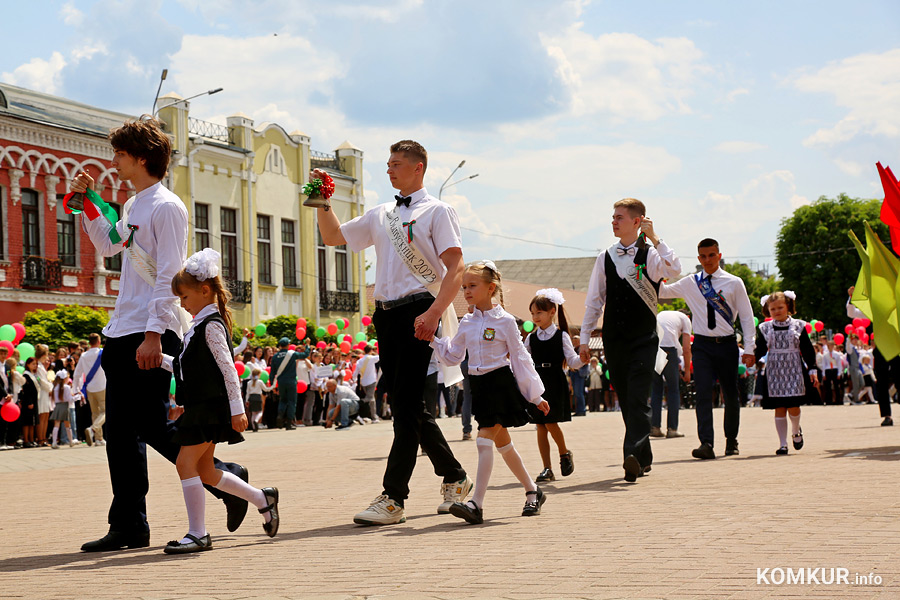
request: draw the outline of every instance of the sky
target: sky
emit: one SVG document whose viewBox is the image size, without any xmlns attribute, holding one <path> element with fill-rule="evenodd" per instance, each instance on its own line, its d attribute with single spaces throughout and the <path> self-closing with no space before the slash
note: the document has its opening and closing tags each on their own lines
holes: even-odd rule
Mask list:
<svg viewBox="0 0 900 600">
<path fill-rule="evenodd" d="M 188 96 L 219 86 L 225 91 L 191 101 L 191 116 L 223 124 L 235 112 L 311 135 L 313 149 L 329 153 L 346 139 L 364 152 L 366 206 L 371 207 L 394 197 L 384 170 L 391 142 L 414 138 L 430 152 L 425 185 L 434 196 L 461 160 L 466 160 L 440 196 L 459 212 L 466 260 L 590 256 L 614 242 L 610 225 L 613 201 L 629 196 L 643 200 L 660 236 L 681 255 L 685 272 L 694 270 L 697 240 L 716 237 L 725 258 L 775 270 L 774 245 L 781 220 L 821 196 L 883 197 L 875 161 L 900 169 L 900 2 L 890 1 L 637 2 L 502 0 L 388 0 L 371 2 L 286 0 L 88 0 L 63 2 L 12 3 L 4 8 L 4 50 L 0 55 L 0 81 L 131 114 L 149 113 L 163 67 L 169 70 L 161 91 Z"/>
</svg>

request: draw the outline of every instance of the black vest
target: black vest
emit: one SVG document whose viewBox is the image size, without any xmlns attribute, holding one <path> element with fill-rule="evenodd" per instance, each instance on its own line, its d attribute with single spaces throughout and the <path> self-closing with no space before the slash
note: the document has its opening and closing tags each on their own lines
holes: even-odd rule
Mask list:
<svg viewBox="0 0 900 600">
<path fill-rule="evenodd" d="M 603 332 L 604 340 L 624 340 L 656 332 L 656 313 L 649 310 L 644 301 L 626 280 L 618 276 L 615 264 L 607 250 L 605 257 L 606 289 L 606 302 L 603 323 Z M 648 249 L 644 248 L 637 251 L 634 260 L 635 264 L 646 264 Z M 660 284 L 647 278 L 658 293 Z"/>
<path fill-rule="evenodd" d="M 532 358 L 536 367 L 540 368 L 547 364 L 556 369 L 562 370 L 562 365 L 565 359 L 563 351 L 562 338 L 563 333 L 561 329 L 557 329 L 553 336 L 547 340 L 540 340 L 535 332 L 531 337 L 529 342 Z"/>
<path fill-rule="evenodd" d="M 194 332 L 182 356 L 176 356 L 174 362 L 174 371 L 176 379 L 176 402 L 183 406 L 205 402 L 216 399 L 228 397 L 223 375 L 205 339 L 205 330 L 210 322 L 219 322 L 225 328 L 229 351 L 233 353 L 232 341 L 227 334 L 228 328 L 222 316 L 218 312 L 206 317 L 199 323 L 194 326 Z M 181 365 L 183 361 L 186 380 L 181 377 Z"/>
</svg>

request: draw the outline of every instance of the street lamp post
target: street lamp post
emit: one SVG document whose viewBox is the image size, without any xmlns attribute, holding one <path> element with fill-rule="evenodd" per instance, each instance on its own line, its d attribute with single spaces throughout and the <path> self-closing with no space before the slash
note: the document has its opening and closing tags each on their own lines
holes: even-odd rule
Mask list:
<svg viewBox="0 0 900 600">
<path fill-rule="evenodd" d="M 164 108 L 188 101 L 201 96 L 208 95 L 212 95 L 223 91 L 223 88 L 219 87 L 214 89 L 208 90 L 183 99 L 180 99 L 160 107 L 154 111 L 153 116 L 155 117 L 158 112 Z"/>
<path fill-rule="evenodd" d="M 459 164 L 451 173 L 442 185 L 439 191 L 439 199 L 440 201 L 442 191 L 447 185 L 447 184 L 455 173 L 458 170 L 463 167 L 466 161 L 462 160 Z"/>
<path fill-rule="evenodd" d="M 163 69 L 161 75 L 157 91 L 154 99 L 153 106 L 151 112 L 152 116 L 156 114 L 156 106 L 159 96 L 163 82 L 166 80 L 168 71 L 167 69 Z"/>
<path fill-rule="evenodd" d="M 473 179 L 479 176 L 477 173 L 470 176 L 461 179 L 449 184 L 444 183 L 446 184 L 440 189 L 448 188 L 467 180 Z M 440 191 L 439 193 L 439 200 L 440 198 Z"/>
</svg>

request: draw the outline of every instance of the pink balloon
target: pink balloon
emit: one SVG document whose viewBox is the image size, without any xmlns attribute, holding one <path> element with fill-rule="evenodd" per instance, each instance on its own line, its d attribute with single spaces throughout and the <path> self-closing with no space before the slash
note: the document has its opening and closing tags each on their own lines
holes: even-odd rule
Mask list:
<svg viewBox="0 0 900 600">
<path fill-rule="evenodd" d="M 267 366 L 265 369 L 266 372 L 270 374 L 271 374 L 271 366 Z"/>
<path fill-rule="evenodd" d="M 294 344 L 289 344 L 288 347 L 289 351 L 290 349 L 291 351 L 296 349 L 296 345 Z"/>
<path fill-rule="evenodd" d="M 243 374 L 246 369 L 246 367 L 244 363 L 240 361 L 236 361 L 238 362 L 235 362 L 235 367 L 237 372 L 239 376 L 243 375 Z"/>
<path fill-rule="evenodd" d="M 316 345 L 316 346 L 318 349 L 322 349 L 326 348 L 327 344 L 323 341 L 319 341 Z"/>
<path fill-rule="evenodd" d="M 19 417 L 20 413 L 20 407 L 16 404 L 12 402 L 8 402 L 0 408 L 0 418 L 6 421 L 11 423 L 16 421 Z"/>
<path fill-rule="evenodd" d="M 805 326 L 805 331 L 806 329 L 807 334 L 812 333 L 813 329 L 813 326 L 809 323 L 808 322 Z"/>
<path fill-rule="evenodd" d="M 349 353 L 352 348 L 350 343 L 346 341 L 345 341 L 341 343 L 340 348 L 343 354 L 344 353 Z"/>
<path fill-rule="evenodd" d="M 362 341 L 358 343 L 356 347 L 359 349 L 364 349 L 367 345 L 368 344 L 364 341 Z"/>
<path fill-rule="evenodd" d="M 845 334 L 849 335 L 854 332 L 854 326 L 851 324 L 847 324 L 844 329 Z"/>
<path fill-rule="evenodd" d="M 771 321 L 773 319 L 770 317 L 766 317 L 764 321 L 767 322 Z"/>
<path fill-rule="evenodd" d="M 862 323 L 862 325 L 865 329 L 866 328 L 871 324 L 871 321 L 867 318 L 863 318 L 861 319 Z"/>
<path fill-rule="evenodd" d="M 300 327 L 298 326 L 295 332 L 296 334 L 297 339 L 301 340 L 305 339 L 306 335 L 306 328 L 304 327 Z"/>
<path fill-rule="evenodd" d="M 824 330 L 824 323 L 820 321 L 816 321 L 818 322 L 815 325 L 815 331 L 820 332 Z"/>
<path fill-rule="evenodd" d="M 864 326 L 863 324 L 863 320 L 860 318 L 853 318 L 852 323 L 854 328 L 859 328 Z"/>
<path fill-rule="evenodd" d="M 348 319 L 347 318 L 343 318 L 344 329 L 348 329 L 350 324 Z"/>
<path fill-rule="evenodd" d="M 0 347 L 4 347 L 8 349 L 10 357 L 11 356 L 12 356 L 15 349 L 15 347 L 12 342 L 6 340 L 2 340 L 1 342 L 0 340 Z"/>
<path fill-rule="evenodd" d="M 362 317 L 361 321 L 363 325 L 367 327 L 371 324 L 372 320 L 370 316 L 366 315 Z"/>
<path fill-rule="evenodd" d="M 864 327 L 860 326 L 856 328 L 856 331 L 857 335 L 861 337 L 866 334 L 866 331 Z"/>
<path fill-rule="evenodd" d="M 302 394 L 306 392 L 308 388 L 308 385 L 306 381 L 301 380 L 297 382 L 297 392 Z"/>
<path fill-rule="evenodd" d="M 869 340 L 869 338 L 868 334 L 864 333 L 859 336 L 862 343 L 867 344 Z"/>
<path fill-rule="evenodd" d="M 327 326 L 327 331 L 329 335 L 336 335 L 338 331 L 338 326 L 334 323 L 332 323 Z"/>
<path fill-rule="evenodd" d="M 845 336 L 839 333 L 834 335 L 834 342 L 839 345 L 843 344 L 845 340 Z"/>
<path fill-rule="evenodd" d="M 307 326 L 307 322 L 305 318 L 299 318 L 297 322 L 297 328 L 304 328 L 304 330 Z"/>
<path fill-rule="evenodd" d="M 16 336 L 13 342 L 16 345 L 25 337 L 26 333 L 26 329 L 24 325 L 18 322 L 11 324 L 16 331 Z"/>
</svg>

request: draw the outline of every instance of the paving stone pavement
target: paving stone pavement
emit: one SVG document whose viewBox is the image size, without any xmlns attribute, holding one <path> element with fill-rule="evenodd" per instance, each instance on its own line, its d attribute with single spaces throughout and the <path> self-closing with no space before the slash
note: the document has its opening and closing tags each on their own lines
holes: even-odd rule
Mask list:
<svg viewBox="0 0 900 600">
<path fill-rule="evenodd" d="M 682 410 L 681 427 L 687 438 L 653 440 L 654 470 L 635 484 L 623 482 L 621 463 L 622 420 L 619 413 L 592 414 L 562 425 L 577 466 L 573 475 L 544 485 L 548 498 L 540 517 L 521 518 L 524 492 L 499 458 L 495 460 L 482 526 L 471 526 L 449 515 L 436 515 L 440 482 L 423 456 L 413 477 L 405 524 L 383 527 L 355 526 L 351 518 L 377 495 L 392 434 L 390 422 L 338 431 L 319 428 L 248 433 L 244 444 L 218 447 L 217 456 L 247 465 L 253 484 L 280 487 L 282 524 L 277 538 L 267 539 L 252 507 L 243 526 L 232 535 L 226 531 L 224 506 L 208 495 L 206 522 L 214 542 L 213 552 L 171 557 L 160 551 L 169 539 L 180 539 L 188 524 L 175 468 L 150 450 L 148 510 L 152 531 L 151 548 L 99 554 L 80 553 L 80 544 L 106 533 L 106 513 L 111 497 L 104 449 L 85 447 L 0 452 L 0 597 L 7 599 L 131 598 L 153 600 L 189 598 L 445 599 L 490 598 L 529 600 L 565 598 L 613 599 L 900 598 L 900 481 L 900 427 L 881 427 L 876 406 L 803 407 L 804 449 L 778 458 L 772 411 L 742 409 L 740 456 L 700 462 L 689 456 L 696 443 L 694 413 Z M 441 419 L 440 424 L 462 464 L 474 475 L 477 459 L 474 442 L 461 442 L 459 419 Z M 541 470 L 533 426 L 528 426 L 513 431 L 512 438 L 534 476 Z M 783 583 L 786 569 L 816 568 L 816 583 Z M 831 569 L 846 569 L 848 580 L 829 584 Z M 717 435 L 721 436 L 722 410 L 716 410 Z"/>
</svg>

